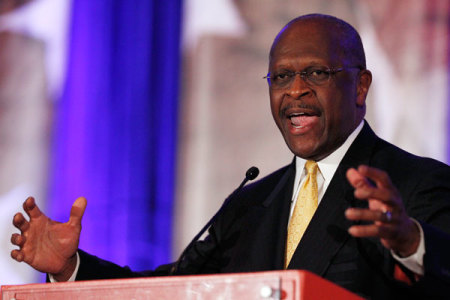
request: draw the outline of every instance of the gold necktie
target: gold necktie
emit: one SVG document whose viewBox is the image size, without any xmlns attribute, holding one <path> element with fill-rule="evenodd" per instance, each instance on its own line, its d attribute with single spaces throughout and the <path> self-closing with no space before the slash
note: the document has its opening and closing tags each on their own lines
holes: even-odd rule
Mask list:
<svg viewBox="0 0 450 300">
<path fill-rule="evenodd" d="M 307 161 L 305 164 L 305 168 L 307 172 L 305 181 L 299 192 L 292 216 L 288 228 L 288 232 L 286 248 L 285 267 L 286 269 L 293 255 L 308 225 L 318 206 L 318 191 L 317 176 L 318 166 L 316 162 L 312 161 Z"/>
</svg>

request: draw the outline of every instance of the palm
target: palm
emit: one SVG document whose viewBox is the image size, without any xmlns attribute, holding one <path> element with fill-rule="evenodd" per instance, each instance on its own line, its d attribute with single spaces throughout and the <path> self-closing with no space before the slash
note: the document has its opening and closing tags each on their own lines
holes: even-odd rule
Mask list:
<svg viewBox="0 0 450 300">
<path fill-rule="evenodd" d="M 77 251 L 81 226 L 72 225 L 68 223 L 60 223 L 51 220 L 43 214 L 39 218 L 30 220 L 30 227 L 28 231 L 24 232 L 24 236 L 26 237 L 26 241 L 22 249 L 24 256 L 24 261 L 39 271 L 49 273 L 58 273 L 63 268 L 65 264 Z"/>
</svg>

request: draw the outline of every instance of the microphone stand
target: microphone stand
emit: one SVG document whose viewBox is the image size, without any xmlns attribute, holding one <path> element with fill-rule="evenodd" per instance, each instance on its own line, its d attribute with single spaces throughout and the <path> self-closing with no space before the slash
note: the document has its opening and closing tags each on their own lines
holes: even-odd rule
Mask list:
<svg viewBox="0 0 450 300">
<path fill-rule="evenodd" d="M 240 191 L 249 180 L 254 180 L 259 174 L 259 169 L 253 166 L 247 170 L 246 174 L 244 179 L 239 186 L 224 202 L 220 208 L 193 239 L 191 241 L 181 254 L 179 258 L 169 271 L 169 276 L 175 275 L 178 273 L 179 267 L 181 263 L 184 259 L 186 254 L 193 246 L 211 225 L 215 222 L 217 218 L 232 198 L 233 193 L 235 195 Z"/>
</svg>

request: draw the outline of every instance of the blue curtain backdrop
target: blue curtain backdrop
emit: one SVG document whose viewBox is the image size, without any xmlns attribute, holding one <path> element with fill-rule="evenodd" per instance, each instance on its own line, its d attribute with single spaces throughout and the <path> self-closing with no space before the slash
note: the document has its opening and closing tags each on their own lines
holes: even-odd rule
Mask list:
<svg viewBox="0 0 450 300">
<path fill-rule="evenodd" d="M 69 58 L 67 81 L 62 98 L 56 105 L 50 188 L 48 210 L 53 218 L 63 221 L 67 220 L 72 202 L 79 196 L 85 196 L 89 201 L 84 219 L 80 248 L 122 265 L 126 264 L 137 270 L 148 269 L 169 261 L 172 229 L 172 208 L 174 195 L 175 159 L 180 53 L 181 0 L 159 1 L 140 0 L 136 1 L 121 0 L 97 1 L 73 0 Z"/>
</svg>

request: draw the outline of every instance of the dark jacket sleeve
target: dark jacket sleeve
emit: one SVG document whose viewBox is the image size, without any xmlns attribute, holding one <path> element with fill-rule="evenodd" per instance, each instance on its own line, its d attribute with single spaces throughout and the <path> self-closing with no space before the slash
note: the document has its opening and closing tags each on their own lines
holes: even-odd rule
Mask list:
<svg viewBox="0 0 450 300">
<path fill-rule="evenodd" d="M 80 258 L 80 265 L 76 276 L 76 280 L 86 280 L 107 279 L 128 278 L 143 277 L 163 275 L 165 270 L 156 271 L 158 270 L 152 271 L 134 272 L 127 266 L 123 267 L 108 261 L 102 259 L 88 253 L 82 250 L 78 250 Z"/>
<path fill-rule="evenodd" d="M 140 271 L 139 272 L 133 271 L 127 266 L 123 267 L 90 254 L 82 250 L 78 250 L 80 258 L 80 266 L 75 280 L 88 280 L 105 279 L 128 278 L 160 276 L 177 275 L 199 274 L 220 273 L 219 261 L 220 260 L 214 226 L 209 231 L 208 235 L 204 240 L 198 241 L 190 248 L 179 265 L 176 274 L 171 274 L 171 269 L 175 266 L 176 262 L 162 265 L 154 270 Z"/>
<path fill-rule="evenodd" d="M 420 221 L 423 230 L 425 242 L 424 269 L 424 274 L 416 284 L 415 289 L 431 299 L 437 298 L 440 299 L 446 298 L 450 293 L 450 169 L 448 165 L 437 163 L 429 163 L 429 160 L 424 160 L 430 167 L 424 168 L 422 178 L 414 191 L 417 198 L 427 200 L 413 201 L 407 203 L 408 214 Z"/>
</svg>

